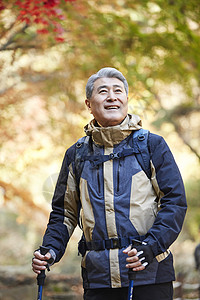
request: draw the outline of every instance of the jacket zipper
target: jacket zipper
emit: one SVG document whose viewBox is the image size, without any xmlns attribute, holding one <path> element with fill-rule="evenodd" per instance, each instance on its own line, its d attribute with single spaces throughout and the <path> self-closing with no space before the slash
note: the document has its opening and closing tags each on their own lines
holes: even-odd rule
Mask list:
<svg viewBox="0 0 200 300">
<path fill-rule="evenodd" d="M 121 162 L 119 161 L 117 175 L 117 192 L 119 192 L 120 178 L 120 172 Z"/>
<path fill-rule="evenodd" d="M 98 189 L 99 194 L 100 192 L 100 177 L 99 164 L 97 167 L 97 177 Z"/>
</svg>

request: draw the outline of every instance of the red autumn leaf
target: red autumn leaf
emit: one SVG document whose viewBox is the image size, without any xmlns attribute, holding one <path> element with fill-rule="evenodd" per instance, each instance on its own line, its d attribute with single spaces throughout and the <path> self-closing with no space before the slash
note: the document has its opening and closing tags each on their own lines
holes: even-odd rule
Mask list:
<svg viewBox="0 0 200 300">
<path fill-rule="evenodd" d="M 41 19 L 39 18 L 35 18 L 34 21 L 34 23 L 38 24 L 41 23 Z"/>
<path fill-rule="evenodd" d="M 22 3 L 18 0 L 13 4 L 20 6 L 21 4 Z"/>
<path fill-rule="evenodd" d="M 40 23 L 44 25 L 48 25 L 50 23 L 48 21 L 42 18 L 40 19 Z"/>
<path fill-rule="evenodd" d="M 20 15 L 25 15 L 26 13 L 26 11 L 20 11 Z"/>
<path fill-rule="evenodd" d="M 55 10 L 53 9 L 51 9 L 50 12 L 52 16 L 57 16 L 57 14 Z"/>
<path fill-rule="evenodd" d="M 56 16 L 58 17 L 57 18 L 61 20 L 64 20 L 65 18 L 65 16 L 61 14 Z"/>
<path fill-rule="evenodd" d="M 39 16 L 41 13 L 38 11 L 33 11 L 32 10 L 31 15 L 35 16 Z"/>
<path fill-rule="evenodd" d="M 44 2 L 44 6 L 49 7 L 54 7 L 60 4 L 60 1 L 58 0 L 48 0 Z"/>
<path fill-rule="evenodd" d="M 44 25 L 44 28 L 38 29 L 37 32 L 39 34 L 53 34 L 54 38 L 57 42 L 62 42 L 65 40 L 62 36 L 64 30 L 58 20 L 64 20 L 65 16 L 61 8 L 60 9 L 61 0 L 15 0 L 14 3 L 17 7 L 19 11 L 19 16 L 18 14 L 17 20 L 31 24 L 31 23 L 40 24 Z M 0 0 L 0 10 L 5 8 L 2 4 L 2 0 Z M 64 2 L 73 2 L 77 0 L 64 0 Z"/>
<path fill-rule="evenodd" d="M 55 40 L 58 42 L 64 42 L 65 39 L 61 37 L 57 36 L 56 38 L 55 36 Z"/>
<path fill-rule="evenodd" d="M 24 17 L 24 21 L 28 24 L 30 24 L 31 21 L 30 20 L 27 16 L 25 19 Z"/>
<path fill-rule="evenodd" d="M 30 24 L 31 21 L 30 20 L 28 17 L 25 17 L 19 16 L 18 19 L 19 20 L 22 22 L 26 22 L 26 24 Z"/>
<path fill-rule="evenodd" d="M 53 30 L 53 31 L 58 33 L 61 34 L 65 31 L 64 30 L 62 26 L 58 24 L 57 24 Z"/>
<path fill-rule="evenodd" d="M 38 28 L 37 33 L 42 34 L 48 34 L 49 32 L 47 29 L 43 28 L 44 29 L 39 29 Z"/>
<path fill-rule="evenodd" d="M 32 9 L 32 11 L 34 11 L 40 9 L 40 7 L 38 6 L 34 6 Z"/>
</svg>

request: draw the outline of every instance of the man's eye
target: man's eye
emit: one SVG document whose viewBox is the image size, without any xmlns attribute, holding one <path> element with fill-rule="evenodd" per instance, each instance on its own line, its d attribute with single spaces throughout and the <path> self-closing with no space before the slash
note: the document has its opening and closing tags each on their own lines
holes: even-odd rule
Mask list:
<svg viewBox="0 0 200 300">
<path fill-rule="evenodd" d="M 115 92 L 119 93 L 123 91 L 121 89 L 117 89 L 116 88 Z"/>
<path fill-rule="evenodd" d="M 99 93 L 106 93 L 108 91 L 104 89 L 102 90 L 100 90 Z"/>
</svg>

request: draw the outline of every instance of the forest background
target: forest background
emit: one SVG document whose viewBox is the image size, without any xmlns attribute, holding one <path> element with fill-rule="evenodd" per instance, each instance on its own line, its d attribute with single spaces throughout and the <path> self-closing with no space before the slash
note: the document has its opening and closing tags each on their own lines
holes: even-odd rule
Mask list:
<svg viewBox="0 0 200 300">
<path fill-rule="evenodd" d="M 85 95 L 85 87 L 88 77 L 102 67 L 109 66 L 119 69 L 127 78 L 130 90 L 129 101 L 129 112 L 137 114 L 143 119 L 143 127 L 163 136 L 171 148 L 184 179 L 188 203 L 188 210 L 182 233 L 172 248 L 175 255 L 175 265 L 177 273 L 181 272 L 188 277 L 196 277 L 193 254 L 194 249 L 200 241 L 200 208 L 199 204 L 200 186 L 200 147 L 199 143 L 200 137 L 200 10 L 199 0 L 139 0 L 112 0 L 108 1 L 82 0 L 32 0 L 0 0 L 0 69 L 1 73 L 0 88 L 0 161 L 1 172 L 0 183 L 0 239 L 1 249 L 0 264 L 2 269 L 11 266 L 25 269 L 30 273 L 32 253 L 41 243 L 51 207 L 51 199 L 65 150 L 84 134 L 83 127 L 91 118 L 84 105 Z M 71 274 L 79 274 L 80 259 L 77 255 L 77 242 L 81 232 L 77 229 L 72 238 L 63 262 L 53 267 L 53 272 L 67 272 Z"/>
</svg>

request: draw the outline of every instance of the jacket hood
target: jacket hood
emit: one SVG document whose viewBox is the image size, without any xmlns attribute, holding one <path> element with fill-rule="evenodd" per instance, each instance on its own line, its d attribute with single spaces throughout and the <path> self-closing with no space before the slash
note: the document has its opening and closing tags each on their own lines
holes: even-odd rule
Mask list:
<svg viewBox="0 0 200 300">
<path fill-rule="evenodd" d="M 138 130 L 143 127 L 142 126 L 142 122 L 139 116 L 135 115 L 128 114 L 122 123 L 118 125 L 109 127 L 102 127 L 97 123 L 95 119 L 94 119 L 88 124 L 84 127 L 85 132 L 87 136 L 92 136 L 93 141 L 97 144 L 106 146 L 107 147 L 113 147 L 114 144 L 118 144 L 119 143 L 123 140 L 129 135 L 130 135 L 133 130 Z"/>
</svg>

